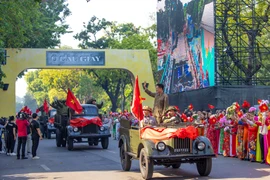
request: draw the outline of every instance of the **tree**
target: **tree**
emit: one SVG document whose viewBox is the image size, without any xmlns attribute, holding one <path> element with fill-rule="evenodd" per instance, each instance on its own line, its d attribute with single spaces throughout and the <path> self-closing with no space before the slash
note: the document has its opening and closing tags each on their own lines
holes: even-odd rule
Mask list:
<svg viewBox="0 0 270 180">
<path fill-rule="evenodd" d="M 69 26 L 65 22 L 66 17 L 70 15 L 71 13 L 65 0 L 22 0 L 18 1 L 10 0 L 1 0 L 0 5 L 0 48 L 54 48 L 60 44 L 60 35 L 70 32 L 68 30 Z M 6 76 L 1 69 L 1 65 L 3 60 L 0 57 L 0 86 L 3 85 L 2 78 Z M 23 76 L 25 71 L 22 71 L 18 76 L 19 78 Z"/>
<path fill-rule="evenodd" d="M 145 29 L 138 27 L 131 23 L 118 24 L 115 22 L 110 22 L 105 19 L 100 19 L 94 16 L 90 20 L 87 25 L 84 22 L 84 29 L 79 33 L 73 36 L 80 41 L 79 47 L 84 48 L 96 48 L 103 49 L 107 48 L 122 49 L 148 49 L 150 53 L 151 62 L 154 67 L 152 71 L 156 71 L 156 56 L 157 58 L 156 50 L 154 46 L 151 42 L 151 36 L 149 36 L 148 32 L 154 33 L 155 29 L 155 25 L 151 28 Z M 129 84 L 131 84 L 131 78 L 129 74 L 125 71 L 121 70 L 110 70 L 104 71 L 98 70 L 88 70 L 89 74 L 94 77 L 93 79 L 96 86 L 102 87 L 109 97 L 111 101 L 112 105 L 111 111 L 116 111 L 120 103 L 122 106 L 121 110 L 125 109 L 126 104 L 125 101 L 132 93 L 124 93 L 129 91 L 125 88 L 130 88 Z M 98 39 L 96 35 L 101 34 L 102 30 L 106 34 Z M 120 94 L 122 102 L 119 101 Z"/>
<path fill-rule="evenodd" d="M 31 109 L 33 113 L 38 107 L 36 100 L 34 99 L 32 95 L 31 95 L 28 91 L 24 97 L 24 106 L 26 106 L 30 109 Z"/>
</svg>

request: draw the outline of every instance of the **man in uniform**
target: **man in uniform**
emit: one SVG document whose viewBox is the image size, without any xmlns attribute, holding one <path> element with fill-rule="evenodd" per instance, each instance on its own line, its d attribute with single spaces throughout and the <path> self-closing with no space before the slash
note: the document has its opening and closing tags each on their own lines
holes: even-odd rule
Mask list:
<svg viewBox="0 0 270 180">
<path fill-rule="evenodd" d="M 149 90 L 148 89 L 146 81 L 144 84 L 144 89 L 146 93 L 150 96 L 155 98 L 153 111 L 153 115 L 157 121 L 159 125 L 161 122 L 162 124 L 162 117 L 165 113 L 166 109 L 167 108 L 169 103 L 168 96 L 168 95 L 164 93 L 164 85 L 162 84 L 156 84 L 156 93 L 154 93 Z"/>
<path fill-rule="evenodd" d="M 156 126 L 157 124 L 157 123 L 156 119 L 152 116 L 151 117 L 152 109 L 148 106 L 144 106 L 143 109 L 144 119 L 143 117 L 142 123 L 142 127 L 147 126 Z"/>
<path fill-rule="evenodd" d="M 169 106 L 166 112 L 167 115 L 163 116 L 163 123 L 172 123 L 177 124 L 181 122 L 182 122 L 182 121 L 180 117 L 177 112 L 179 110 L 174 106 Z"/>
</svg>

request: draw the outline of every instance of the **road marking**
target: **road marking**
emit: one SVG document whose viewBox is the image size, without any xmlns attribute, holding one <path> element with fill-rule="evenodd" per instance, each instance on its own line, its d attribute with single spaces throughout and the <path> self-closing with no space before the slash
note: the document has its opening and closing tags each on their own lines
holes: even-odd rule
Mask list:
<svg viewBox="0 0 270 180">
<path fill-rule="evenodd" d="M 52 170 L 45 165 L 39 165 L 46 171 L 50 171 Z"/>
<path fill-rule="evenodd" d="M 116 152 L 108 150 L 105 151 L 116 154 Z"/>
</svg>

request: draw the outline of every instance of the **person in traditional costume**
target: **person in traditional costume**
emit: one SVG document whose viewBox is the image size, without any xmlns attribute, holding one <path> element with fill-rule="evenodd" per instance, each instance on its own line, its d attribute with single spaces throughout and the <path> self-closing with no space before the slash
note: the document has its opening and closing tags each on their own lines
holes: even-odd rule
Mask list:
<svg viewBox="0 0 270 180">
<path fill-rule="evenodd" d="M 222 113 L 222 115 L 220 115 L 220 119 L 218 125 L 219 130 L 220 129 L 219 144 L 219 155 L 222 155 L 223 153 L 224 136 L 224 130 L 226 120 L 227 122 L 226 117 L 226 115 L 225 117 Z"/>
<path fill-rule="evenodd" d="M 226 119 L 228 119 L 229 120 L 225 122 L 224 135 L 223 154 L 226 157 L 235 157 L 236 155 L 236 140 L 237 124 L 237 120 L 238 118 L 236 112 L 239 108 L 239 107 L 238 103 L 232 103 L 234 104 L 227 108 L 226 113 Z"/>
<path fill-rule="evenodd" d="M 208 125 L 207 133 L 206 137 L 210 140 L 211 143 L 215 154 L 217 155 L 218 153 L 218 144 L 217 140 L 216 131 L 215 124 L 216 126 L 217 120 L 216 115 L 211 115 L 208 122 L 209 122 Z"/>
<path fill-rule="evenodd" d="M 269 107 L 268 109 L 269 102 L 264 100 L 260 103 L 259 110 L 260 108 L 259 117 L 259 118 L 257 122 L 256 123 L 259 127 L 258 131 L 257 140 L 256 161 L 258 161 L 262 163 L 262 164 L 266 163 L 266 159 L 268 151 L 268 143 L 267 139 L 268 129 L 269 124 L 268 117 Z"/>
<path fill-rule="evenodd" d="M 245 160 L 243 159 L 247 158 L 248 140 L 248 127 L 246 114 L 242 115 L 241 112 L 239 112 L 240 116 L 241 116 L 238 121 L 237 136 L 237 148 L 236 146 L 237 152 L 237 157 L 242 160 Z"/>
<path fill-rule="evenodd" d="M 156 126 L 157 124 L 157 122 L 155 118 L 151 115 L 152 111 L 152 109 L 148 106 L 144 106 L 143 109 L 144 118 L 143 119 L 141 122 L 142 123 L 142 127 L 149 126 Z"/>
<path fill-rule="evenodd" d="M 163 124 L 169 123 L 178 124 L 181 122 L 182 122 L 180 116 L 178 112 L 180 110 L 175 106 L 169 106 L 165 113 L 165 114 L 162 119 Z"/>
<path fill-rule="evenodd" d="M 237 143 L 236 147 L 237 151 L 237 157 L 242 160 L 247 159 L 248 159 L 248 129 L 247 114 L 243 114 L 247 112 L 250 107 L 250 103 L 245 100 L 242 105 L 242 110 L 238 110 L 237 114 L 239 118 L 238 120 L 237 133 Z"/>
<path fill-rule="evenodd" d="M 256 109 L 255 107 L 251 107 L 248 112 L 247 114 L 248 132 L 248 151 L 249 157 L 248 157 L 251 162 L 255 162 L 256 160 L 256 149 L 257 137 L 258 127 L 255 123 L 255 119 L 257 119 L 256 115 L 255 117 Z"/>
</svg>

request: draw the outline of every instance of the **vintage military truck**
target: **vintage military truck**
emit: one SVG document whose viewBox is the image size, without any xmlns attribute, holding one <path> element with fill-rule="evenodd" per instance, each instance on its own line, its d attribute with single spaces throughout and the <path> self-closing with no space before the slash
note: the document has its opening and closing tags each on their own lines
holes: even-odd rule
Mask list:
<svg viewBox="0 0 270 180">
<path fill-rule="evenodd" d="M 141 174 L 144 179 L 148 179 L 152 178 L 154 167 L 154 165 L 162 165 L 167 167 L 171 167 L 176 169 L 180 167 L 182 163 L 196 163 L 197 168 L 198 172 L 201 176 L 207 176 L 210 174 L 212 167 L 212 158 L 215 157 L 212 146 L 208 138 L 202 136 L 198 136 L 193 140 L 189 138 L 171 138 L 164 140 L 158 140 L 158 136 L 148 139 L 141 138 L 141 134 L 142 128 L 138 127 L 131 127 L 129 121 L 122 119 L 120 121 L 121 126 L 120 129 L 120 139 L 118 144 L 120 151 L 120 158 L 123 171 L 129 171 L 131 167 L 132 160 L 136 159 L 139 160 Z M 162 129 L 166 128 L 167 132 L 174 131 L 174 129 L 184 128 L 192 124 L 186 123 L 181 123 L 177 125 L 169 125 L 164 126 L 156 127 L 156 129 Z"/>
<path fill-rule="evenodd" d="M 96 105 L 90 104 L 81 104 L 83 109 L 82 113 L 78 114 L 72 110 L 66 107 L 66 111 L 62 109 L 61 114 L 57 112 L 55 116 L 55 127 L 57 128 L 56 133 L 56 143 L 57 147 L 64 147 L 67 145 L 68 150 L 72 150 L 74 146 L 74 143 L 82 143 L 87 142 L 90 146 L 94 145 L 97 146 L 101 141 L 102 148 L 107 150 L 109 143 L 109 138 L 111 135 L 108 128 L 103 126 L 100 118 L 98 113 L 98 109 Z"/>
</svg>

